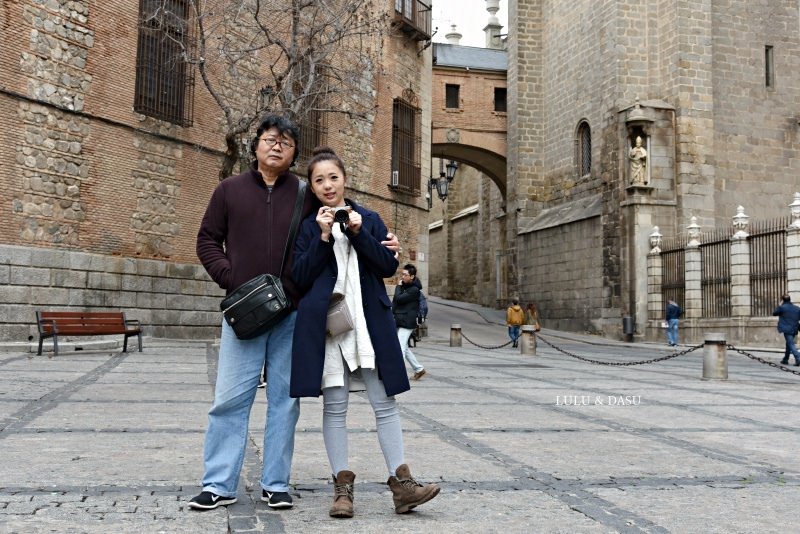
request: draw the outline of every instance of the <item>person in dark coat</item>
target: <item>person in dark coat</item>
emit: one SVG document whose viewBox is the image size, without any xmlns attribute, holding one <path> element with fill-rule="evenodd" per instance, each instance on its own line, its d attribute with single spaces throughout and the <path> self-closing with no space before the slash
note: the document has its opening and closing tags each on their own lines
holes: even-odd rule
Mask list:
<svg viewBox="0 0 800 534">
<path fill-rule="evenodd" d="M 780 305 L 773 311 L 772 315 L 779 317 L 777 328 L 779 332 L 783 334 L 785 338 L 785 354 L 781 363 L 787 365 L 790 353 L 795 356 L 795 365 L 800 367 L 800 352 L 797 348 L 795 342 L 795 337 L 797 336 L 800 320 L 800 307 L 791 303 L 791 297 L 787 294 L 783 294 Z"/>
<path fill-rule="evenodd" d="M 324 206 L 302 222 L 296 242 L 292 275 L 298 287 L 305 293 L 298 306 L 297 323 L 293 341 L 290 395 L 294 397 L 323 396 L 323 437 L 333 475 L 334 499 L 328 515 L 344 518 L 353 516 L 353 492 L 355 475 L 349 468 L 346 420 L 351 374 L 358 374 L 365 386 L 368 398 L 375 414 L 378 439 L 389 473 L 388 485 L 392 492 L 396 513 L 404 513 L 436 496 L 440 488 L 433 484 L 422 485 L 411 477 L 410 468 L 405 464 L 400 416 L 394 396 L 410 389 L 389 300 L 382 280 L 394 275 L 399 264 L 393 253 L 379 242 L 388 230 L 379 215 L 344 197 L 346 178 L 343 161 L 329 148 L 321 147 L 315 150 L 308 167 L 311 190 Z M 345 301 L 352 318 L 352 329 L 333 335 L 328 328 L 328 310 L 334 293 Z"/>
<path fill-rule="evenodd" d="M 417 319 L 419 314 L 420 298 L 422 285 L 416 275 L 417 271 L 413 264 L 407 264 L 402 268 L 400 284 L 396 286 L 392 304 L 393 313 L 397 327 L 398 339 L 405 359 L 411 366 L 414 372 L 413 379 L 418 380 L 427 373 L 425 368 L 417 359 L 408 345 L 409 339 L 417 326 Z"/>
<path fill-rule="evenodd" d="M 677 346 L 679 340 L 678 339 L 679 317 L 683 313 L 683 309 L 673 300 L 669 299 L 666 308 L 665 319 L 667 323 L 666 335 L 669 346 Z"/>
</svg>

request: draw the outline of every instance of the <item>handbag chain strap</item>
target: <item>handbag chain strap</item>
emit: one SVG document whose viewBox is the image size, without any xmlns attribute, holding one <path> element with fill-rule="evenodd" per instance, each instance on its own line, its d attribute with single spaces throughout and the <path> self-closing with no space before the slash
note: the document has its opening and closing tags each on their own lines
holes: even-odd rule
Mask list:
<svg viewBox="0 0 800 534">
<path fill-rule="evenodd" d="M 280 270 L 278 274 L 278 278 L 281 278 L 290 247 L 294 242 L 299 225 L 305 196 L 306 184 L 303 180 L 298 180 L 298 190 L 288 236 L 282 259 Z"/>
</svg>

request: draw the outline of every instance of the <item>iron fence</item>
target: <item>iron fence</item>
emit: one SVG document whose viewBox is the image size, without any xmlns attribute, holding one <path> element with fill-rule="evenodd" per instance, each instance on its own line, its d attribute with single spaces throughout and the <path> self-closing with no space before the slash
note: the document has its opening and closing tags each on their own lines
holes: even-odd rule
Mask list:
<svg viewBox="0 0 800 534">
<path fill-rule="evenodd" d="M 702 270 L 701 275 L 702 307 L 702 317 L 706 318 L 717 317 L 731 317 L 730 282 L 730 255 L 732 228 L 724 228 L 703 235 L 700 246 Z"/>
<path fill-rule="evenodd" d="M 681 306 L 685 306 L 685 240 L 679 237 L 664 239 L 663 246 L 661 255 L 663 264 L 662 284 L 661 288 L 664 301 L 673 300 Z"/>
<path fill-rule="evenodd" d="M 786 291 L 787 283 L 786 254 L 786 229 L 791 223 L 791 217 L 787 217 L 768 221 L 757 221 L 751 225 L 749 238 L 750 261 L 751 315 L 759 317 L 764 316 L 770 316 L 780 297 Z"/>
</svg>

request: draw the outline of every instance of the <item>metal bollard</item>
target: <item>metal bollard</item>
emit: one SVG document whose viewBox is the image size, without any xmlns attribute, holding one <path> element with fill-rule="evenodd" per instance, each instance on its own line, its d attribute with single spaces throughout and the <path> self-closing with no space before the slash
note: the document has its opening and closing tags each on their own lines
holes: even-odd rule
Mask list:
<svg viewBox="0 0 800 534">
<path fill-rule="evenodd" d="M 534 326 L 530 325 L 524 325 L 522 328 L 522 333 L 520 339 L 520 353 L 523 355 L 536 355 L 536 347 L 537 345 Z"/>
<path fill-rule="evenodd" d="M 450 332 L 450 347 L 461 347 L 462 345 L 461 324 L 452 324 Z"/>
<path fill-rule="evenodd" d="M 721 380 L 727 380 L 728 376 L 727 353 L 727 345 L 724 333 L 708 333 L 705 335 L 704 346 L 703 377 L 704 380 L 716 379 Z"/>
</svg>

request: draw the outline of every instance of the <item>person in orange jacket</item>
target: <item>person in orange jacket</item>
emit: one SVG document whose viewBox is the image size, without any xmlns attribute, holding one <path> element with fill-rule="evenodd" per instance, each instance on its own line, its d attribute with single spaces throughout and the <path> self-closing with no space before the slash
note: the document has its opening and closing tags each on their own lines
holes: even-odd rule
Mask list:
<svg viewBox="0 0 800 534">
<path fill-rule="evenodd" d="M 521 327 L 524 323 L 525 319 L 525 313 L 519 304 L 518 299 L 513 299 L 511 306 L 508 307 L 507 312 L 508 335 L 512 341 L 512 347 L 518 347 L 518 341 L 520 334 Z"/>
</svg>

